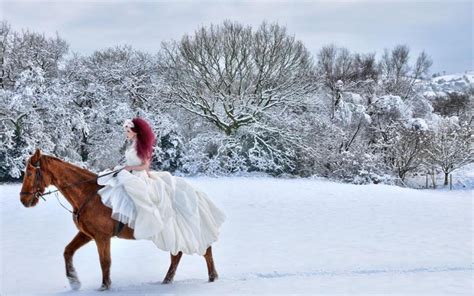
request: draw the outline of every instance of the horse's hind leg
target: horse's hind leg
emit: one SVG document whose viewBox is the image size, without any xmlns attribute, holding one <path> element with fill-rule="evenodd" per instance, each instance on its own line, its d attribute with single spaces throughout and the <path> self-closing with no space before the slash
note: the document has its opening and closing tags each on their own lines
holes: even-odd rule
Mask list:
<svg viewBox="0 0 474 296">
<path fill-rule="evenodd" d="M 212 253 L 212 248 L 213 247 L 209 246 L 204 255 L 207 265 L 209 278 L 209 282 L 213 282 L 218 278 L 218 274 L 215 268 Z"/>
<path fill-rule="evenodd" d="M 176 255 L 172 255 L 171 253 L 171 263 L 168 271 L 163 281 L 162 280 L 162 284 L 168 284 L 172 282 L 174 278 L 176 271 L 178 265 L 182 256 L 182 252 L 180 252 Z"/>
<path fill-rule="evenodd" d="M 73 256 L 77 249 L 78 249 L 87 243 L 92 239 L 80 231 L 73 239 L 65 248 L 64 252 L 64 256 L 66 269 L 66 275 L 69 281 L 70 285 L 73 290 L 78 290 L 81 285 L 74 267 L 73 264 Z"/>
</svg>

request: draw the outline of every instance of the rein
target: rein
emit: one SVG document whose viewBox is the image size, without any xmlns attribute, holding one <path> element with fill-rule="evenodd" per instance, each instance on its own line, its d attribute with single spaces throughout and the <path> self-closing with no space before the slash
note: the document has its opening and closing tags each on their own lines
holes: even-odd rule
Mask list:
<svg viewBox="0 0 474 296">
<path fill-rule="evenodd" d="M 92 194 L 88 196 L 82 205 L 81 205 L 77 211 L 72 211 L 68 209 L 60 202 L 57 193 L 56 196 L 58 202 L 62 207 L 74 215 L 74 219 L 75 218 L 77 222 L 80 214 L 87 203 L 94 197 L 97 192 L 93 192 Z M 89 179 L 84 181 L 71 184 L 61 187 L 61 189 L 73 186 L 74 185 L 80 184 L 96 180 L 101 177 L 108 176 L 106 175 L 114 174 L 115 177 L 117 173 L 124 169 L 123 168 L 118 170 L 107 173 L 96 177 L 97 178 Z M 43 194 L 44 195 L 50 194 L 58 191 L 60 190 L 54 190 L 56 191 L 51 191 L 47 193 Z"/>
<path fill-rule="evenodd" d="M 20 195 L 34 194 L 34 198 L 38 199 L 41 198 L 45 201 L 47 200 L 43 196 L 58 192 L 60 190 L 58 189 L 45 193 L 41 193 L 39 189 L 39 181 L 41 177 L 41 172 L 39 164 L 39 160 L 33 165 L 35 168 L 35 179 L 33 188 L 36 188 L 36 191 L 32 192 L 28 192 L 20 191 Z M 68 211 L 73 214 L 77 221 L 80 213 L 88 202 L 94 197 L 97 192 L 93 192 L 92 194 L 88 196 L 84 202 L 77 211 L 72 211 L 68 209 L 60 202 L 57 193 L 56 197 L 60 205 Z M 99 178 L 112 174 L 114 174 L 114 178 L 120 171 L 124 169 L 122 167 L 121 169 L 97 176 L 93 178 L 89 179 L 83 181 L 70 184 L 59 188 L 62 189 L 93 181 L 95 181 Z M 31 199 L 30 204 L 31 205 L 34 199 Z"/>
<path fill-rule="evenodd" d="M 75 183 L 69 184 L 65 186 L 59 187 L 62 189 L 74 186 L 79 184 L 86 183 L 88 182 L 97 180 L 97 179 L 114 173 L 118 173 L 119 171 L 123 170 L 123 168 L 121 169 L 114 171 L 101 175 L 98 176 L 92 179 L 90 179 L 83 181 Z M 50 191 L 46 193 L 39 195 L 45 200 L 42 196 L 47 195 L 59 191 L 59 189 L 55 189 L 57 190 Z"/>
</svg>

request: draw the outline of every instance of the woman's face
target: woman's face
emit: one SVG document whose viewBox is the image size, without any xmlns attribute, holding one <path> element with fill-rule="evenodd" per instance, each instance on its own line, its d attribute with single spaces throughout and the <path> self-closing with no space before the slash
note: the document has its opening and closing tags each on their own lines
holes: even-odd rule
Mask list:
<svg viewBox="0 0 474 296">
<path fill-rule="evenodd" d="M 128 127 L 126 129 L 126 135 L 127 139 L 135 139 L 137 134 Z"/>
</svg>

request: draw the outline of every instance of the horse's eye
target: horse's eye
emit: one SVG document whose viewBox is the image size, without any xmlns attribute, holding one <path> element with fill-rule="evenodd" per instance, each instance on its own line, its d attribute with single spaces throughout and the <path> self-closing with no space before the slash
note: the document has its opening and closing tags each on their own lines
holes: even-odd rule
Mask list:
<svg viewBox="0 0 474 296">
<path fill-rule="evenodd" d="M 31 176 L 33 174 L 31 172 L 27 172 L 27 176 Z"/>
</svg>

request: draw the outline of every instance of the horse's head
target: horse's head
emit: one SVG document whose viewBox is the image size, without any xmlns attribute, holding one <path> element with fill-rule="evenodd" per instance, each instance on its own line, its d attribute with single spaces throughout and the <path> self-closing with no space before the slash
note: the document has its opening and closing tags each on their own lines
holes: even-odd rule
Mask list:
<svg viewBox="0 0 474 296">
<path fill-rule="evenodd" d="M 22 186 L 20 194 L 20 199 L 22 203 L 25 207 L 31 207 L 36 205 L 44 192 L 46 187 L 51 184 L 51 180 L 48 174 L 46 174 L 44 169 L 40 166 L 45 162 L 41 161 L 42 157 L 40 150 L 37 148 L 35 152 L 26 162 L 26 166 L 23 179 Z"/>
</svg>

